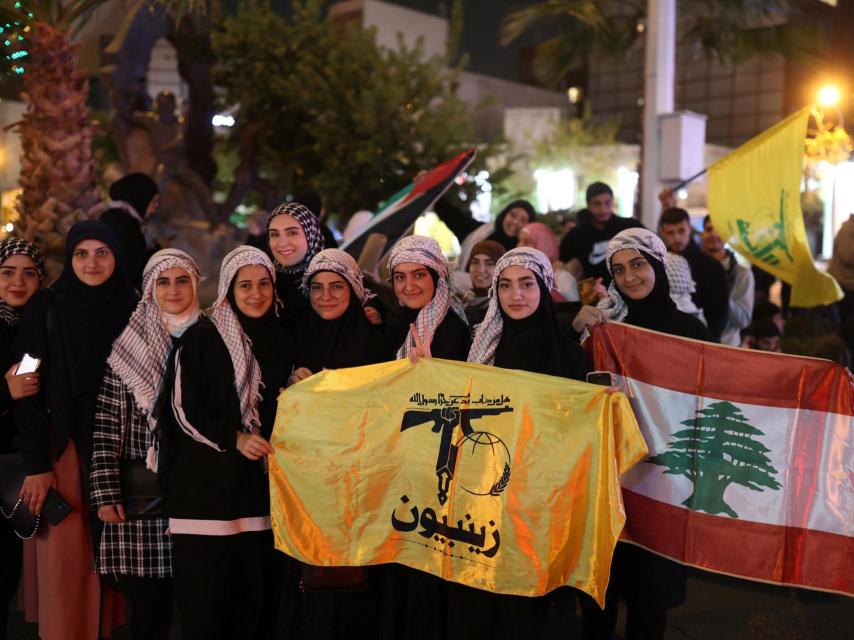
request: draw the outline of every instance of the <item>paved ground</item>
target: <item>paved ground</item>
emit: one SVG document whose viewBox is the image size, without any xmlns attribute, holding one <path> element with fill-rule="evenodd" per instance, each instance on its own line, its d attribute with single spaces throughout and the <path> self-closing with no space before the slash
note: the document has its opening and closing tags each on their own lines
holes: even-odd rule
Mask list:
<svg viewBox="0 0 854 640">
<path fill-rule="evenodd" d="M 689 572 L 688 601 L 671 612 L 666 640 L 854 640 L 854 598 L 748 582 L 695 570 Z M 8 640 L 37 640 L 36 627 L 24 623 L 20 615 L 14 613 Z M 577 626 L 567 630 L 561 638 L 579 638 L 581 620 L 576 620 Z M 120 632 L 113 636 L 115 640 L 127 640 L 130 634 Z M 619 631 L 616 638 L 623 638 Z"/>
</svg>

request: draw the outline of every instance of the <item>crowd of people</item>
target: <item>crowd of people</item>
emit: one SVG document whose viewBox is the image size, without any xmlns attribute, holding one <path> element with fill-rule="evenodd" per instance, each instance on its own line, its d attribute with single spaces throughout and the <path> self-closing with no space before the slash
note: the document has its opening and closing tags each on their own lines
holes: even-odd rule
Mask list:
<svg viewBox="0 0 854 640">
<path fill-rule="evenodd" d="M 323 370 L 430 356 L 583 380 L 592 367 L 579 339 L 601 322 L 618 321 L 683 337 L 779 352 L 785 326 L 780 308 L 757 296 L 753 274 L 727 249 L 707 217 L 698 245 L 686 211 L 667 205 L 657 236 L 635 220 L 616 217 L 612 189 L 599 182 L 587 188 L 587 208 L 561 242 L 527 201 L 511 202 L 491 224 L 479 225 L 442 199 L 435 208 L 462 242 L 462 256 L 452 265 L 432 239 L 408 235 L 391 246 L 384 266 L 388 282 L 364 273 L 351 255 L 327 245 L 317 213 L 294 201 L 275 208 L 250 243 L 235 248 L 221 262 L 216 301 L 203 313 L 197 293 L 201 271 L 194 257 L 175 249 L 158 249 L 144 234 L 145 221 L 158 202 L 152 181 L 134 174 L 112 185 L 109 209 L 100 219 L 76 223 L 67 234 L 64 266 L 58 279 L 46 287 L 44 260 L 39 247 L 16 237 L 0 242 L 0 327 L 6 384 L 1 386 L 0 453 L 22 458 L 21 505 L 37 515 L 55 491 L 71 510 L 56 527 L 44 524 L 24 543 L 7 522 L 0 520 L 0 637 L 11 600 L 20 591 L 27 619 L 37 623 L 42 640 L 103 638 L 123 622 L 127 599 L 133 639 L 168 638 L 175 623 L 183 639 L 303 637 L 345 637 L 358 627 L 366 637 L 459 637 L 474 628 L 490 637 L 544 637 L 555 620 L 548 608 L 573 616 L 575 599 L 567 587 L 540 598 L 505 596 L 455 585 L 398 565 L 316 572 L 272 548 L 267 462 L 279 391 Z M 604 612 L 587 597 L 580 597 L 585 639 L 611 638 L 619 599 L 628 606 L 627 638 L 663 638 L 668 610 L 685 600 L 685 568 L 638 548 L 618 544 Z M 15 373 L 25 353 L 41 360 L 37 371 Z"/>
</svg>

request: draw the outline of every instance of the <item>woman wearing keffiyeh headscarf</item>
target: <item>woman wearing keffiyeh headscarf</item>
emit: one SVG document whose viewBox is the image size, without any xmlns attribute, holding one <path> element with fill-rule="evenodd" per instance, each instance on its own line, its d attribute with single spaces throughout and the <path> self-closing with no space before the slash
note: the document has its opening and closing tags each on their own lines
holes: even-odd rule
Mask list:
<svg viewBox="0 0 854 640">
<path fill-rule="evenodd" d="M 483 322 L 477 328 L 468 360 L 477 363 L 583 380 L 589 368 L 586 354 L 575 341 L 564 338 L 558 328 L 550 293 L 554 286 L 554 277 L 550 260 L 537 249 L 521 247 L 505 253 L 497 262 L 491 290 L 489 306 Z"/>
<path fill-rule="evenodd" d="M 577 342 L 563 336 L 558 327 L 550 293 L 555 284 L 551 261 L 539 250 L 521 246 L 506 253 L 497 262 L 489 295 L 489 305 L 483 322 L 478 325 L 468 360 L 472 362 L 579 380 L 584 380 L 590 367 L 587 355 Z M 478 611 L 478 626 L 486 619 L 494 627 L 489 631 L 479 631 L 493 637 L 544 637 L 548 635 L 548 610 L 552 602 L 565 597 L 568 590 L 560 590 L 542 597 L 528 598 L 501 595 L 467 589 L 451 585 L 452 612 L 454 607 Z M 557 612 L 570 612 L 573 607 L 557 606 Z M 572 622 L 564 620 L 556 623 L 564 628 Z M 468 617 L 460 614 L 459 619 L 465 621 Z M 474 626 L 468 632 L 478 632 Z"/>
<path fill-rule="evenodd" d="M 41 252 L 34 245 L 23 239 L 11 238 L 0 242 L 0 359 L 0 366 L 6 373 L 6 383 L 0 385 L 0 455 L 18 453 L 20 433 L 11 410 L 14 400 L 35 395 L 39 390 L 39 372 L 14 375 L 18 366 L 13 349 L 21 309 L 40 287 L 43 280 L 44 262 Z M 5 518 L 0 518 L 0 638 L 5 633 L 10 601 L 17 591 L 22 561 L 22 546 L 21 541 Z"/>
<path fill-rule="evenodd" d="M 637 228 L 622 231 L 609 242 L 606 257 L 606 265 L 613 278 L 608 289 L 609 297 L 599 303 L 599 307 L 610 319 L 674 335 L 709 341 L 713 340 L 707 329 L 698 319 L 679 310 L 672 299 L 666 266 L 667 252 L 665 245 L 657 235 L 645 229 Z"/>
<path fill-rule="evenodd" d="M 271 570 L 272 535 L 270 527 L 266 456 L 273 451 L 267 439 L 275 414 L 275 399 L 289 371 L 291 342 L 276 318 L 275 269 L 268 256 L 256 248 L 241 246 L 223 258 L 216 301 L 212 307 L 211 320 L 201 319 L 177 340 L 167 414 L 169 429 L 166 508 L 173 547 L 173 569 L 176 600 L 182 625 L 182 638 L 220 638 L 253 637 L 268 612 L 269 591 L 265 591 L 266 572 Z"/>
<path fill-rule="evenodd" d="M 470 334 L 462 307 L 454 295 L 449 277 L 449 264 L 435 240 L 421 236 L 408 236 L 397 242 L 389 253 L 388 269 L 395 294 L 401 307 L 399 313 L 391 314 L 386 325 L 390 343 L 396 347 L 398 358 L 408 357 L 417 347 L 416 342 L 423 344 L 434 357 L 456 360 L 465 360 L 470 344 Z"/>
<path fill-rule="evenodd" d="M 671 297 L 666 268 L 667 251 L 659 237 L 645 229 L 626 229 L 609 241 L 606 257 L 606 265 L 613 278 L 608 290 L 609 298 L 600 302 L 599 308 L 609 319 L 673 335 L 707 341 L 714 341 L 708 329 L 696 318 L 679 310 Z M 685 601 L 686 572 L 683 566 L 634 546 L 618 542 L 615 550 L 604 612 L 587 596 L 581 598 L 586 638 L 608 638 L 613 635 L 618 604 L 621 598 L 626 600 L 629 621 L 638 637 L 663 638 L 669 609 Z"/>
<path fill-rule="evenodd" d="M 393 350 L 389 347 L 381 330 L 365 317 L 364 306 L 374 295 L 365 287 L 363 275 L 356 262 L 349 254 L 338 249 L 325 249 L 314 257 L 304 275 L 303 288 L 311 307 L 297 341 L 293 381 L 297 382 L 323 370 L 367 365 L 394 359 Z M 295 638 L 340 638 L 355 629 L 377 629 L 378 598 L 389 593 L 387 581 L 393 569 L 388 566 L 340 569 L 327 567 L 320 569 L 300 565 L 305 584 L 315 584 L 316 571 L 321 571 L 328 591 L 293 589 L 296 614 L 301 623 L 288 636 Z M 361 572 L 364 589 L 352 588 L 353 571 Z M 340 585 L 349 583 L 351 589 L 342 591 Z"/>
<path fill-rule="evenodd" d="M 272 211 L 267 222 L 267 236 L 270 252 L 278 273 L 276 288 L 283 305 L 281 321 L 292 330 L 305 316 L 308 311 L 308 304 L 301 292 L 302 277 L 312 258 L 325 247 L 323 237 L 317 217 L 304 205 L 294 202 L 281 205 Z"/>
<path fill-rule="evenodd" d="M 147 512 L 128 492 L 134 488 L 122 485 L 122 477 L 135 465 L 136 477 L 150 473 L 151 483 L 156 485 L 159 447 L 155 406 L 163 385 L 173 338 L 178 338 L 199 319 L 198 283 L 200 276 L 196 262 L 182 250 L 166 249 L 153 254 L 144 268 L 142 297 L 124 330 L 113 345 L 96 404 L 93 440 L 93 459 L 90 474 L 90 498 L 100 520 L 105 523 L 96 559 L 96 570 L 129 596 L 132 607 L 132 638 L 169 638 L 172 603 L 172 581 L 171 544 L 166 533 L 169 526 L 161 507 Z"/>
<path fill-rule="evenodd" d="M 297 342 L 293 380 L 299 381 L 322 370 L 368 365 L 393 359 L 394 355 L 389 347 L 381 330 L 366 318 L 363 306 L 375 295 L 365 287 L 364 277 L 355 260 L 347 253 L 338 249 L 324 249 L 313 258 L 303 277 L 303 289 L 312 308 L 302 326 Z"/>
</svg>

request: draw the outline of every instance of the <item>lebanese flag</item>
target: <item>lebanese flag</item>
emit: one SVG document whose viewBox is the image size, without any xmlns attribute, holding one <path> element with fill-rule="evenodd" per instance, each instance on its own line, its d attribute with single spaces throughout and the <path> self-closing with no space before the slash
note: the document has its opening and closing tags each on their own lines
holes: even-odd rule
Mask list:
<svg viewBox="0 0 854 640">
<path fill-rule="evenodd" d="M 420 215 L 435 203 L 450 187 L 457 176 L 468 168 L 475 158 L 477 150 L 471 149 L 441 164 L 424 174 L 420 180 L 414 182 L 395 194 L 381 205 L 381 209 L 358 234 L 339 247 L 357 259 L 361 254 L 368 236 L 373 233 L 379 233 L 387 236 L 386 251 L 414 224 Z"/>
<path fill-rule="evenodd" d="M 598 369 L 613 372 L 632 405 L 649 449 L 649 456 L 621 478 L 627 519 L 623 535 L 627 541 L 687 565 L 752 580 L 854 595 L 854 400 L 845 368 L 830 361 L 747 350 L 684 339 L 612 322 L 596 329 L 585 343 Z"/>
</svg>

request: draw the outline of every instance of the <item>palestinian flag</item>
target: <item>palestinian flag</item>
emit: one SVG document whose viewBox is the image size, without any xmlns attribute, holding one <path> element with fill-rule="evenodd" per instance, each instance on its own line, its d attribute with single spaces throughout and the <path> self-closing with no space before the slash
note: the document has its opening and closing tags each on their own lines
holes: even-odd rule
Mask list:
<svg viewBox="0 0 854 640">
<path fill-rule="evenodd" d="M 384 202 L 381 210 L 361 232 L 340 247 L 356 259 L 360 256 L 368 236 L 373 233 L 381 233 L 388 237 L 387 250 L 410 228 L 420 215 L 435 203 L 448 189 L 456 177 L 470 165 L 476 156 L 476 149 L 471 149 L 427 172 L 418 182 L 412 183 Z"/>
<path fill-rule="evenodd" d="M 649 456 L 621 478 L 627 520 L 624 539 L 686 565 L 747 579 L 854 595 L 854 401 L 846 369 L 830 361 L 747 350 L 684 339 L 619 324 L 609 324 L 596 329 L 585 344 L 599 369 L 613 372 L 628 396 L 649 449 Z"/>
</svg>

